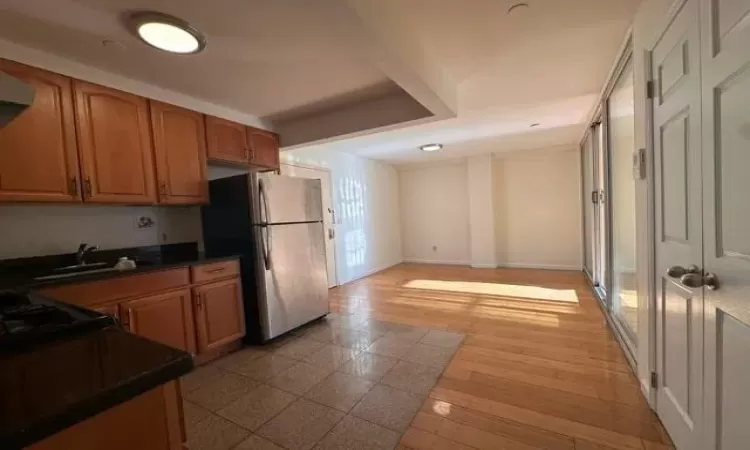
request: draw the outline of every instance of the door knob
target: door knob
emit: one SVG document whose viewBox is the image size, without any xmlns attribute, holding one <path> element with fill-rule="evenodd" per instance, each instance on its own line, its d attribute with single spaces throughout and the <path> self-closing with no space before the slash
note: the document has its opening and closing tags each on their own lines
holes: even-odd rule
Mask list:
<svg viewBox="0 0 750 450">
<path fill-rule="evenodd" d="M 703 282 L 707 289 L 710 290 L 717 290 L 719 287 L 719 282 L 717 277 L 715 274 L 708 272 L 704 277 L 704 278 Z"/>
<path fill-rule="evenodd" d="M 686 268 L 679 266 L 673 266 L 669 268 L 666 272 L 668 276 L 675 278 L 679 278 L 687 274 L 700 274 L 702 270 L 695 265 L 691 265 Z"/>
<path fill-rule="evenodd" d="M 699 273 L 689 273 L 680 277 L 680 282 L 684 285 L 691 288 L 698 288 L 704 286 L 709 290 L 714 290 L 718 289 L 719 285 L 718 279 L 713 273 L 708 273 L 704 276 Z"/>
</svg>

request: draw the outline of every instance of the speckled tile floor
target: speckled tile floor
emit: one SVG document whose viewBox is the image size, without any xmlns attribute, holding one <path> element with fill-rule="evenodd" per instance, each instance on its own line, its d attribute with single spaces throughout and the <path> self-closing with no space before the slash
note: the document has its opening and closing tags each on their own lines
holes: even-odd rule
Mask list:
<svg viewBox="0 0 750 450">
<path fill-rule="evenodd" d="M 365 316 L 331 314 L 325 318 L 315 322 L 270 345 L 246 348 L 194 371 L 182 379 L 185 418 L 189 449 L 196 450 L 256 449 L 260 450 L 353 449 L 369 450 L 394 449 L 464 338 L 463 334 L 415 327 L 373 320 Z"/>
</svg>

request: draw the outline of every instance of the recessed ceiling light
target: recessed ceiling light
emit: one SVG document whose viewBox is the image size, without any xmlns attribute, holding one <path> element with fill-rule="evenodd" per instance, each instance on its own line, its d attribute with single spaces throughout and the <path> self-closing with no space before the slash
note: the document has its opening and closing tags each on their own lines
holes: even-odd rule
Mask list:
<svg viewBox="0 0 750 450">
<path fill-rule="evenodd" d="M 420 147 L 421 150 L 427 152 L 431 152 L 439 150 L 443 147 L 442 144 L 428 144 Z"/>
<path fill-rule="evenodd" d="M 167 52 L 183 54 L 191 54 L 200 52 L 205 48 L 206 39 L 200 32 L 184 20 L 166 14 L 155 12 L 136 12 L 129 17 L 128 24 L 134 34 L 148 45 Z"/>
</svg>

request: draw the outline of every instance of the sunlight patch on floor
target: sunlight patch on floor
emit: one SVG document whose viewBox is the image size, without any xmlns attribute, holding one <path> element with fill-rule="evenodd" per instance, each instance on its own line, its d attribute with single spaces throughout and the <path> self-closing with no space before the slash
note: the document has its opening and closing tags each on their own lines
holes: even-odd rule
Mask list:
<svg viewBox="0 0 750 450">
<path fill-rule="evenodd" d="M 494 283 L 416 279 L 408 281 L 402 287 L 414 289 L 443 291 L 484 295 L 507 296 L 522 299 L 564 302 L 569 303 L 578 303 L 578 298 L 574 289 L 553 289 L 536 286 L 518 285 Z"/>
</svg>

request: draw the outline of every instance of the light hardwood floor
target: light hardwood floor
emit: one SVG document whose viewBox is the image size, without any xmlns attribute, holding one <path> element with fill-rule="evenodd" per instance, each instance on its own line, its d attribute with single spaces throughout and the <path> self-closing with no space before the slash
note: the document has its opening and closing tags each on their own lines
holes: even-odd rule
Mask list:
<svg viewBox="0 0 750 450">
<path fill-rule="evenodd" d="M 582 274 L 574 272 L 512 269 L 474 269 L 466 267 L 402 264 L 372 276 L 331 290 L 331 307 L 334 312 L 367 314 L 376 319 L 425 327 L 466 332 L 466 338 L 401 441 L 401 448 L 418 450 L 467 449 L 625 449 L 648 450 L 673 448 L 665 431 L 641 394 L 639 386 Z"/>
</svg>

